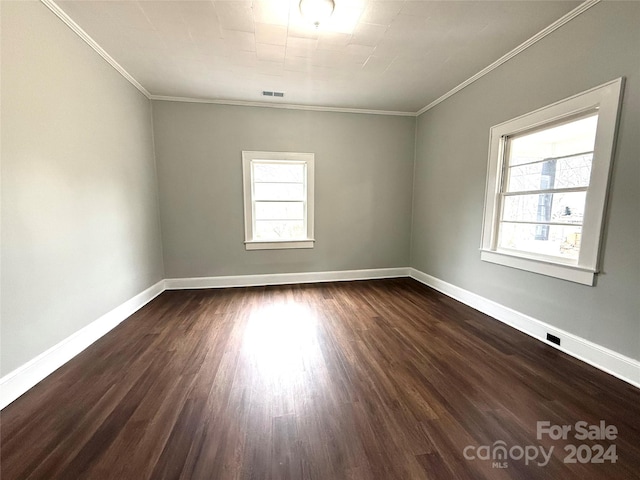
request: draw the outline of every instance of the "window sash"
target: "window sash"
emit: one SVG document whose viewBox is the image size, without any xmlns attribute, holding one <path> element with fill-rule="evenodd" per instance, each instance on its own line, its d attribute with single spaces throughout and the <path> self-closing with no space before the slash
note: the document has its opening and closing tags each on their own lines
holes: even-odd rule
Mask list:
<svg viewBox="0 0 640 480">
<path fill-rule="evenodd" d="M 500 139 L 502 156 L 501 154 L 500 161 L 502 167 L 498 207 L 496 212 L 495 231 L 495 240 L 494 251 L 502 251 L 521 252 L 528 255 L 539 255 L 548 259 L 556 259 L 562 263 L 578 264 L 579 259 L 569 260 L 561 255 L 539 254 L 525 250 L 501 247 L 500 242 L 502 231 L 501 224 L 513 224 L 537 225 L 546 226 L 573 226 L 583 228 L 583 222 L 570 223 L 566 222 L 503 220 L 505 197 L 516 197 L 528 195 L 551 195 L 558 193 L 588 192 L 588 186 L 560 188 L 544 188 L 522 191 L 509 191 L 507 187 L 511 169 L 567 158 L 577 157 L 584 155 L 593 154 L 593 151 L 579 152 L 574 152 L 556 157 L 550 157 L 530 162 L 511 164 L 510 145 L 512 140 L 527 135 L 552 129 L 556 127 L 583 119 L 598 114 L 597 109 L 591 108 L 582 112 L 564 117 L 555 121 L 546 122 L 532 129 L 521 131 L 516 134 L 510 134 L 502 135 Z M 585 208 L 587 201 L 585 198 Z"/>
<path fill-rule="evenodd" d="M 307 238 L 307 199 L 308 195 L 307 188 L 307 161 L 275 160 L 256 160 L 251 160 L 252 210 L 252 240 L 256 240 L 257 222 L 264 221 L 268 221 L 288 223 L 303 221 L 303 234 L 298 237 L 291 236 L 285 237 L 265 237 L 260 239 L 260 241 L 290 241 L 303 240 Z M 268 165 L 271 164 L 284 164 L 303 165 L 303 182 L 282 181 L 258 182 L 254 181 L 254 167 L 260 165 Z M 268 219 L 258 218 L 256 207 L 258 203 L 302 203 L 303 207 L 303 217 L 299 219 L 288 218 L 282 219 Z M 279 184 L 302 185 L 303 189 L 301 199 L 274 199 L 262 197 L 256 201 L 255 186 L 259 184 Z"/>
<path fill-rule="evenodd" d="M 584 192 L 588 192 L 588 186 L 586 187 L 556 188 L 508 192 L 510 191 L 501 191 L 499 194 L 500 201 L 498 210 L 496 214 L 497 219 L 496 224 L 496 244 L 494 250 L 498 252 L 511 252 L 516 255 L 520 252 L 529 256 L 538 256 L 547 260 L 554 259 L 560 263 L 573 265 L 578 264 L 579 259 L 571 259 L 561 255 L 538 253 L 523 249 L 509 248 L 500 245 L 502 232 L 502 224 L 518 224 L 523 225 L 576 227 L 583 228 L 583 222 L 563 222 L 543 221 L 521 220 L 510 220 L 504 219 L 505 201 L 506 197 L 520 197 L 528 195 L 549 195 L 565 193 Z M 511 167 L 507 165 L 508 161 L 507 152 L 509 148 L 503 148 L 505 155 L 502 161 L 506 172 Z M 502 189 L 506 185 L 507 173 L 503 176 Z M 504 143 L 508 142 L 508 138 L 506 135 L 502 140 Z M 577 156 L 573 154 L 565 157 Z M 578 252 L 582 249 L 580 245 Z M 546 159 L 542 161 L 547 161 L 550 159 Z"/>
<path fill-rule="evenodd" d="M 314 174 L 313 169 L 314 153 L 268 152 L 260 152 L 242 151 L 243 173 L 245 233 L 245 246 L 247 250 L 302 248 L 313 248 L 315 241 L 313 237 L 313 216 Z M 279 165 L 298 165 L 303 167 L 302 174 L 300 170 L 283 171 L 280 176 L 277 169 L 260 169 L 257 173 L 255 167 L 262 165 Z M 278 184 L 283 187 L 290 186 L 294 189 L 282 194 L 278 194 Z M 290 208 L 275 206 L 289 204 Z M 264 204 L 272 204 L 271 208 L 266 208 Z M 268 230 L 273 227 L 274 233 Z"/>
</svg>

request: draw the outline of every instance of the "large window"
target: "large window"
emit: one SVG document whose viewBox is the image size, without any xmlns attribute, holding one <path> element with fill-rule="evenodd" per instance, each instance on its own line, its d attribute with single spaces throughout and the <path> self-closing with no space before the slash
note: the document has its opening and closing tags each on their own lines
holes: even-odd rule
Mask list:
<svg viewBox="0 0 640 480">
<path fill-rule="evenodd" d="M 491 128 L 488 173 L 481 256 L 482 260 L 591 285 L 598 270 L 599 243 L 602 231 L 609 174 L 613 153 L 622 79 L 617 80 Z"/>
<path fill-rule="evenodd" d="M 247 250 L 262 249 L 313 248 L 314 153 L 266 152 L 242 151 L 245 222 L 245 245 Z"/>
</svg>

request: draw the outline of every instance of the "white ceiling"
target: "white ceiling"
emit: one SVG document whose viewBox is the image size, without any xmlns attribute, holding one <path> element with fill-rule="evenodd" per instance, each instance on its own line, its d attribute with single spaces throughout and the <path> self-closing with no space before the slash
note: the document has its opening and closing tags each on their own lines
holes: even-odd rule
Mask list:
<svg viewBox="0 0 640 480">
<path fill-rule="evenodd" d="M 152 95 L 236 101 L 262 102 L 377 110 L 416 112 L 498 59 L 579 5 L 580 1 L 419 1 L 335 0 L 335 10 L 330 20 L 316 29 L 301 18 L 297 0 L 128 1 L 59 0 L 56 4 Z M 263 97 L 262 90 L 285 91 L 284 99 Z"/>
</svg>

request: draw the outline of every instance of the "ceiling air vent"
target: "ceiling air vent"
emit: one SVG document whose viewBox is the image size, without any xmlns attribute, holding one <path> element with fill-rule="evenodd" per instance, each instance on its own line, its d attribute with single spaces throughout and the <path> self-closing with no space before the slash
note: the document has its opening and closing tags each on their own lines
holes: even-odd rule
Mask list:
<svg viewBox="0 0 640 480">
<path fill-rule="evenodd" d="M 264 96 L 273 97 L 280 97 L 280 98 L 284 97 L 284 92 L 270 91 L 262 91 L 262 95 Z"/>
</svg>

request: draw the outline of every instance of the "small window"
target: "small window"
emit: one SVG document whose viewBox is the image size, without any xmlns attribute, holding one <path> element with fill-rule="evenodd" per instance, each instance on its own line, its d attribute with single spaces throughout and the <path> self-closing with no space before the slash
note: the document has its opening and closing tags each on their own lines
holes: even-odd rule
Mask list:
<svg viewBox="0 0 640 480">
<path fill-rule="evenodd" d="M 313 248 L 314 244 L 313 231 L 314 165 L 314 153 L 267 152 L 242 151 L 245 224 L 245 245 L 247 250 L 270 249 Z"/>
<path fill-rule="evenodd" d="M 603 224 L 608 182 L 614 147 L 619 104 L 622 87 L 622 78 L 531 113 L 491 128 L 489 160 L 481 256 L 482 260 L 581 283 L 591 285 L 598 268 L 599 247 Z"/>
</svg>

